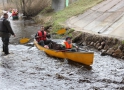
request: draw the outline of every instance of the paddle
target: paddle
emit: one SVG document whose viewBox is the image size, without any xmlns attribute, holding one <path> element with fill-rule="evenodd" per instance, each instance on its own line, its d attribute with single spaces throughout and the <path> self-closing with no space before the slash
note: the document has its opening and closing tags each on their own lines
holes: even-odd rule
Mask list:
<svg viewBox="0 0 124 90">
<path fill-rule="evenodd" d="M 24 44 L 30 41 L 32 38 L 31 39 L 27 38 L 22 38 L 19 40 L 20 44 Z M 67 31 L 65 29 L 61 29 L 56 32 L 56 33 L 60 35 L 65 33 Z M 33 38 L 34 38 L 34 37 L 33 36 Z"/>
<path fill-rule="evenodd" d="M 56 50 L 56 52 L 62 52 L 71 51 L 73 49 L 66 49 L 62 50 Z"/>
<path fill-rule="evenodd" d="M 78 47 L 74 42 L 73 45 L 76 49 L 78 51 L 86 51 L 86 49 L 79 48 L 82 46 L 79 45 Z"/>
<path fill-rule="evenodd" d="M 28 38 L 23 38 L 19 40 L 20 44 L 24 44 L 28 42 L 29 42 L 30 39 Z"/>
<path fill-rule="evenodd" d="M 60 35 L 65 34 L 66 33 L 66 29 L 61 29 L 56 32 L 56 33 Z"/>
</svg>

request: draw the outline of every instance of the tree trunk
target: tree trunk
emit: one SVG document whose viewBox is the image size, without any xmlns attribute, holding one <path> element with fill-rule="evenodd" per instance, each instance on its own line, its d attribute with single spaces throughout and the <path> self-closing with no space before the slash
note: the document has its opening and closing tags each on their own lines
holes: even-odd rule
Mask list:
<svg viewBox="0 0 124 90">
<path fill-rule="evenodd" d="M 3 9 L 5 9 L 5 7 L 4 0 L 2 0 L 3 4 Z"/>
<path fill-rule="evenodd" d="M 26 16 L 25 5 L 25 0 L 22 0 L 22 8 L 23 16 Z"/>
</svg>

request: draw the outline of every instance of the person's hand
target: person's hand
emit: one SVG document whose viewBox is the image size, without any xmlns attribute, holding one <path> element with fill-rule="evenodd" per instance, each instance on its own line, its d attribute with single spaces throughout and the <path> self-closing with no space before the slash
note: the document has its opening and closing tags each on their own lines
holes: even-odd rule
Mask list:
<svg viewBox="0 0 124 90">
<path fill-rule="evenodd" d="M 48 38 L 49 38 L 50 40 L 51 36 L 48 32 L 47 37 Z"/>
<path fill-rule="evenodd" d="M 77 47 L 76 45 L 76 49 L 79 49 L 78 45 Z"/>
<path fill-rule="evenodd" d="M 36 36 L 36 38 L 39 38 L 39 36 Z"/>
</svg>

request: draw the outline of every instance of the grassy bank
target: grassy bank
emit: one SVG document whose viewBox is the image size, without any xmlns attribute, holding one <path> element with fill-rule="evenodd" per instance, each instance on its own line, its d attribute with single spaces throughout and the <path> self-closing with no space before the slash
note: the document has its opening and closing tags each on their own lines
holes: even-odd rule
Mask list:
<svg viewBox="0 0 124 90">
<path fill-rule="evenodd" d="M 85 11 L 90 8 L 103 1 L 104 0 L 78 0 L 78 1 L 65 8 L 64 10 L 57 12 L 53 14 L 53 18 L 52 23 L 53 21 L 52 26 L 53 24 L 53 28 L 56 32 L 59 28 L 62 28 L 59 26 L 63 25 L 64 22 L 69 18 L 73 16 L 74 16 L 84 13 L 84 11 Z"/>
<path fill-rule="evenodd" d="M 37 16 L 32 19 L 34 19 L 36 23 L 45 24 L 45 26 L 52 25 L 53 27 L 53 32 L 57 31 L 58 30 L 63 27 L 64 24 L 67 19 L 73 16 L 75 16 L 83 13 L 90 8 L 103 1 L 104 0 L 77 0 L 76 2 L 69 5 L 69 6 L 62 10 L 58 12 L 53 12 L 53 10 L 49 7 L 46 8 L 39 13 L 39 15 L 37 15 Z"/>
</svg>

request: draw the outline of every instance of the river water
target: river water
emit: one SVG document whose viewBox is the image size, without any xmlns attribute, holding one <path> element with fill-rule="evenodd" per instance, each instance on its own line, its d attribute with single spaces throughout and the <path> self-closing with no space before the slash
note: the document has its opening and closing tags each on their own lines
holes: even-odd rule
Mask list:
<svg viewBox="0 0 124 90">
<path fill-rule="evenodd" d="M 93 65 L 89 68 L 77 63 L 69 63 L 65 60 L 51 57 L 47 56 L 44 52 L 39 51 L 34 45 L 34 47 L 30 46 L 22 45 L 19 44 L 19 40 L 23 37 L 25 37 L 32 38 L 36 32 L 40 29 L 40 25 L 36 25 L 32 23 L 34 22 L 29 20 L 30 21 L 16 20 L 14 21 L 10 19 L 12 27 L 15 33 L 16 33 L 16 37 L 11 37 L 10 42 L 9 49 L 10 47 L 10 54 L 7 56 L 0 56 L 0 90 L 124 90 L 124 60 L 113 58 L 109 56 L 103 56 L 105 57 L 100 56 L 100 52 L 91 49 L 91 51 L 94 51 L 94 61 Z M 0 55 L 2 55 L 2 43 L 0 40 Z"/>
</svg>

